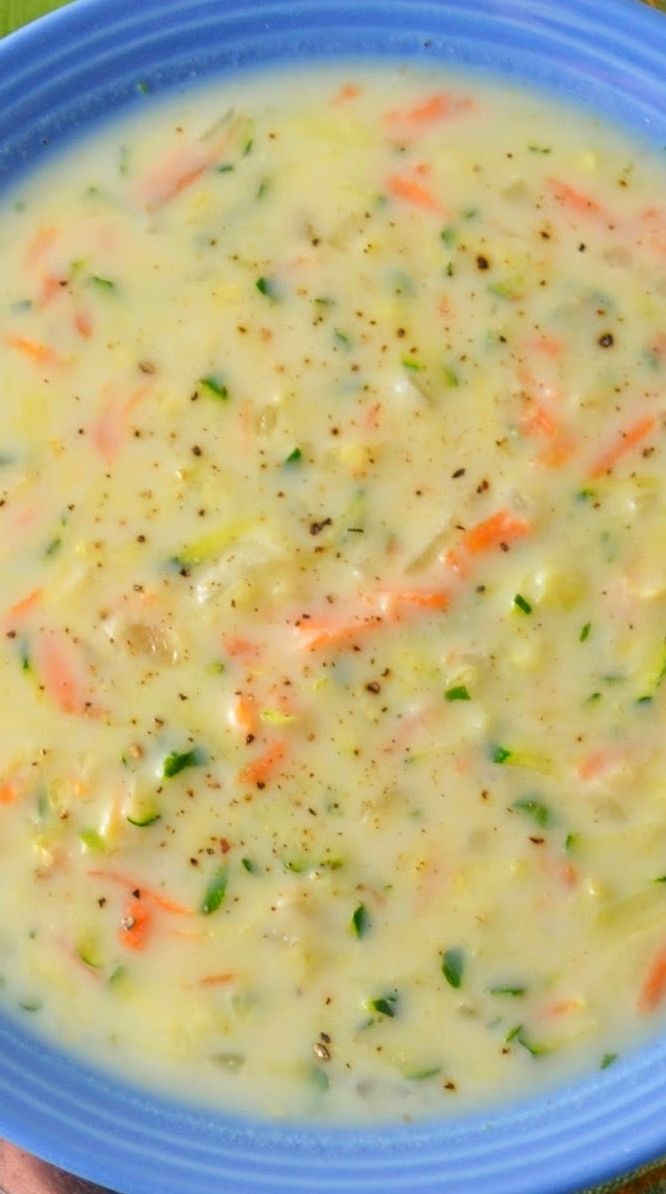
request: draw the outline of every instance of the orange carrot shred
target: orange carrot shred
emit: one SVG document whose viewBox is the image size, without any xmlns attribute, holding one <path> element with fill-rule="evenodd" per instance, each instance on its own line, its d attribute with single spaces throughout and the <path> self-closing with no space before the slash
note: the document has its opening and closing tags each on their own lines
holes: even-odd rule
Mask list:
<svg viewBox="0 0 666 1194">
<path fill-rule="evenodd" d="M 613 223 L 614 218 L 607 208 L 584 192 L 575 188 L 566 182 L 551 177 L 546 180 L 550 191 L 558 202 L 564 207 L 576 215 L 602 219 L 606 222 Z"/>
<path fill-rule="evenodd" d="M 14 349 L 33 362 L 46 368 L 55 368 L 63 362 L 59 353 L 50 346 L 16 334 L 7 334 L 4 338 L 8 346 Z"/>
<path fill-rule="evenodd" d="M 406 175 L 394 174 L 387 177 L 386 184 L 388 192 L 395 198 L 415 206 L 441 214 L 443 210 L 442 205 L 438 199 L 422 184 Z"/>
<path fill-rule="evenodd" d="M 652 961 L 639 994 L 638 1003 L 639 1010 L 646 1013 L 654 1012 L 663 1003 L 666 996 L 666 947 L 661 947 Z"/>
<path fill-rule="evenodd" d="M 152 917 L 149 909 L 139 899 L 131 899 L 126 906 L 119 934 L 120 943 L 126 948 L 135 951 L 141 951 L 146 948 L 152 927 Z"/>
<path fill-rule="evenodd" d="M 3 623 L 4 627 L 11 628 L 20 625 L 25 620 L 41 601 L 43 594 L 43 588 L 36 588 L 12 605 L 5 616 Z"/>
<path fill-rule="evenodd" d="M 466 551 L 474 556 L 526 536 L 531 531 L 531 524 L 525 519 L 507 510 L 501 510 L 487 519 L 473 527 L 463 535 L 462 544 Z"/>
<path fill-rule="evenodd" d="M 82 716 L 89 712 L 90 707 L 86 699 L 81 664 L 74 645 L 65 635 L 52 632 L 44 632 L 38 636 L 35 648 L 36 667 L 46 693 L 63 713 Z"/>
<path fill-rule="evenodd" d="M 229 972 L 227 973 L 213 974 L 205 976 L 199 980 L 199 985 L 204 986 L 219 986 L 228 985 L 236 981 L 238 976 L 233 973 Z"/>
<path fill-rule="evenodd" d="M 355 640 L 358 636 L 378 627 L 383 624 L 383 618 L 375 616 L 342 622 L 334 622 L 323 619 L 315 618 L 304 619 L 297 624 L 300 646 L 307 650 L 315 650 L 338 646 Z"/>
<path fill-rule="evenodd" d="M 46 226 L 39 228 L 27 246 L 25 258 L 27 265 L 33 267 L 39 264 L 42 260 L 45 254 L 55 241 L 57 236 L 57 229 L 53 226 Z"/>
<path fill-rule="evenodd" d="M 16 802 L 19 795 L 19 786 L 15 778 L 8 779 L 0 780 L 0 805 L 8 806 Z"/>
<path fill-rule="evenodd" d="M 284 742 L 278 741 L 273 743 L 256 759 L 240 771 L 238 778 L 241 783 L 252 783 L 263 787 L 268 780 L 278 769 L 286 754 L 286 746 Z"/>
<path fill-rule="evenodd" d="M 333 98 L 332 104 L 336 105 L 351 101 L 356 98 L 361 94 L 362 90 L 359 86 L 353 83 L 348 83 L 341 86 L 339 90 Z"/>
<path fill-rule="evenodd" d="M 656 427 L 656 420 L 654 416 L 648 415 L 641 418 L 621 432 L 613 444 L 599 456 L 592 466 L 589 474 L 591 478 L 596 479 L 611 471 L 621 458 L 649 436 Z"/>
<path fill-rule="evenodd" d="M 429 125 L 451 119 L 474 108 L 474 101 L 468 97 L 445 92 L 439 92 L 422 100 L 407 108 L 393 110 L 386 115 L 386 123 L 394 133 L 417 133 Z"/>
<path fill-rule="evenodd" d="M 153 904 L 162 909 L 175 915 L 186 916 L 192 915 L 190 909 L 164 896 L 129 876 L 102 868 L 94 868 L 87 871 L 90 877 L 103 879 L 116 884 L 127 890 L 133 891 L 138 890 L 143 901 Z"/>
<path fill-rule="evenodd" d="M 230 721 L 233 727 L 241 731 L 246 735 L 256 734 L 258 720 L 255 699 L 250 695 L 239 694 L 235 697 L 230 710 Z"/>
<path fill-rule="evenodd" d="M 93 333 L 93 326 L 92 319 L 89 313 L 83 310 L 80 310 L 75 313 L 74 320 L 74 325 L 75 329 L 82 337 L 87 339 L 91 337 Z"/>
</svg>

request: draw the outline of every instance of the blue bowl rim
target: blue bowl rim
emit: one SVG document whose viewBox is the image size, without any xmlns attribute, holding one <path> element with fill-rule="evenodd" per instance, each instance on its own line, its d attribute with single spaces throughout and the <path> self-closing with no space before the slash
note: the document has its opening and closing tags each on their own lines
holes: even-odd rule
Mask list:
<svg viewBox="0 0 666 1194">
<path fill-rule="evenodd" d="M 138 1089 L 33 1036 L 11 1017 L 0 1015 L 0 1130 L 22 1146 L 67 1169 L 128 1194 L 194 1194 L 233 1183 L 238 1193 L 303 1190 L 355 1194 L 365 1191 L 472 1191 L 482 1186 L 491 1194 L 565 1194 L 651 1161 L 666 1149 L 666 1037 L 633 1052 L 607 1071 L 530 1100 L 433 1123 L 360 1129 L 272 1123 L 203 1109 Z M 483 18 L 499 39 L 496 74 L 538 84 L 545 41 L 553 48 L 553 82 L 566 77 L 565 94 L 665 145 L 666 115 L 662 81 L 666 74 L 666 19 L 631 0 L 476 0 L 472 14 L 457 0 L 226 0 L 188 0 L 78 0 L 0 42 L 0 186 L 41 160 L 44 140 L 55 145 L 102 120 L 107 106 L 116 111 L 140 104 L 136 89 L 141 55 L 153 55 L 142 74 L 156 94 L 199 79 L 186 66 L 206 21 L 231 31 L 248 47 L 247 57 L 229 55 L 222 64 L 222 72 L 271 66 L 277 46 L 280 60 L 346 56 L 403 57 L 446 62 L 449 24 L 466 31 L 470 52 L 462 67 L 490 68 L 479 47 L 494 50 L 472 26 Z M 186 43 L 181 60 L 167 34 L 176 23 Z M 108 86 L 93 79 L 99 64 L 116 73 Z M 214 69 L 199 50 L 201 79 Z M 522 51 L 522 70 L 508 63 L 517 48 Z M 367 31 L 383 39 L 378 53 Z M 164 64 L 179 59 L 175 77 Z M 123 73 L 128 46 L 135 55 Z M 87 53 L 88 71 L 79 61 Z"/>
</svg>

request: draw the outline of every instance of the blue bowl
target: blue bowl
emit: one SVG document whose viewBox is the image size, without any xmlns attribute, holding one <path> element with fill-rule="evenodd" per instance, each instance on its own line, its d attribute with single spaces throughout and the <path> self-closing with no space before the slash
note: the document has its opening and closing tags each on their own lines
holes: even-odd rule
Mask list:
<svg viewBox="0 0 666 1194">
<path fill-rule="evenodd" d="M 92 1068 L 29 1035 L 11 1019 L 0 1017 L 0 1133 L 55 1164 L 127 1194 L 297 1194 L 398 1194 L 564 1194 L 624 1172 L 666 1152 L 666 1040 L 661 1039 L 590 1078 L 527 1101 L 442 1121 L 410 1126 L 355 1129 L 273 1124 L 205 1110 L 139 1090 Z M 0 187 L 5 187 L 73 136 L 87 132 L 105 117 L 145 102 L 144 93 L 174 91 L 211 77 L 268 66 L 335 58 L 391 58 L 472 69 L 525 82 L 587 106 L 662 146 L 666 145 L 666 18 L 632 0 L 423 0 L 80 0 L 0 43 Z"/>
</svg>

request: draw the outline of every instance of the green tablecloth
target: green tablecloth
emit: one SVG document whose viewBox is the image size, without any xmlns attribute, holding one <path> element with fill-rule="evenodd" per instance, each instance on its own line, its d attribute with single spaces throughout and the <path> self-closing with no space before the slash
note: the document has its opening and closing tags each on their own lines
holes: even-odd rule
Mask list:
<svg viewBox="0 0 666 1194">
<path fill-rule="evenodd" d="M 68 0 L 0 0 L 0 37 L 26 23 L 68 2 Z M 616 1194 L 666 1194 L 666 1165 L 603 1187 L 595 1194 L 604 1194 L 612 1190 Z M 666 0 L 644 0 L 654 7 L 666 12 Z"/>
</svg>

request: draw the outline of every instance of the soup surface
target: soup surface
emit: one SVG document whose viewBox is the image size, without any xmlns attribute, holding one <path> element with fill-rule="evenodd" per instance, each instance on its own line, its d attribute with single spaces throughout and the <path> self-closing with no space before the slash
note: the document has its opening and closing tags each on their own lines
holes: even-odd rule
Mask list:
<svg viewBox="0 0 666 1194">
<path fill-rule="evenodd" d="M 221 1104 L 276 1115 L 349 1117 L 439 1114 L 604 1066 L 659 1025 L 666 994 L 666 315 L 666 172 L 648 150 L 586 115 L 485 83 L 385 66 L 231 83 L 153 106 L 61 155 L 4 200 L 0 223 L 0 702 L 0 971 L 5 1005 L 61 1042 L 137 1078 Z"/>
</svg>

